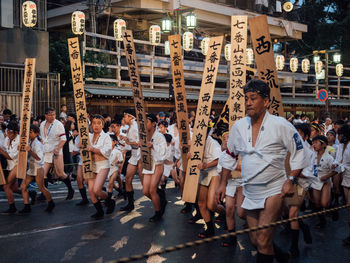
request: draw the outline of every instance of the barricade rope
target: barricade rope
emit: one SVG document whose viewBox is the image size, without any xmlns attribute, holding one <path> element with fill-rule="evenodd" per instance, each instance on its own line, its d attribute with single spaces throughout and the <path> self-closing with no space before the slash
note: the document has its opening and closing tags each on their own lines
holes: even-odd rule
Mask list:
<svg viewBox="0 0 350 263">
<path fill-rule="evenodd" d="M 344 205 L 338 207 L 332 208 L 325 210 L 312 213 L 292 218 L 282 220 L 263 225 L 236 231 L 231 233 L 228 233 L 198 240 L 164 248 L 157 251 L 150 252 L 142 254 L 134 255 L 127 257 L 122 258 L 115 260 L 109 261 L 109 263 L 115 263 L 130 262 L 139 260 L 153 256 L 158 255 L 165 254 L 171 252 L 193 247 L 198 246 L 202 244 L 208 243 L 226 238 L 230 236 L 236 236 L 263 229 L 277 226 L 283 224 L 302 219 L 313 217 L 318 215 L 325 214 L 333 212 L 350 207 L 350 205 Z"/>
</svg>

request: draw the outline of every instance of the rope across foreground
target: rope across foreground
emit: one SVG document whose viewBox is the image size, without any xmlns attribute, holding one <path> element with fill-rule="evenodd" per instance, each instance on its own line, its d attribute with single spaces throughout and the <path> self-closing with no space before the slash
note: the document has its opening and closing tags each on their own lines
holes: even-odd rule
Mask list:
<svg viewBox="0 0 350 263">
<path fill-rule="evenodd" d="M 282 220 L 263 225 L 236 231 L 231 233 L 228 233 L 207 238 L 181 244 L 174 246 L 170 246 L 160 250 L 152 252 L 145 253 L 143 254 L 133 255 L 129 257 L 121 258 L 117 260 L 109 261 L 109 263 L 118 263 L 135 261 L 150 257 L 152 256 L 159 255 L 187 248 L 198 246 L 202 244 L 208 243 L 226 238 L 230 236 L 236 236 L 255 231 L 263 229 L 277 226 L 283 224 L 301 219 L 313 217 L 319 215 L 333 212 L 350 207 L 350 205 L 345 205 L 333 208 L 322 211 L 312 213 L 292 218 Z"/>
</svg>

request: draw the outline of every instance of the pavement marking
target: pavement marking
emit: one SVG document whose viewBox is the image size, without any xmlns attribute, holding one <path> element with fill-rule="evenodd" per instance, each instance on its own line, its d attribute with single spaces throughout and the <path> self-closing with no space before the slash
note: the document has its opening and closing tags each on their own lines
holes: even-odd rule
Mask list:
<svg viewBox="0 0 350 263">
<path fill-rule="evenodd" d="M 146 262 L 149 263 L 160 263 L 166 260 L 167 259 L 158 255 L 154 255 L 156 256 L 152 256 L 148 258 Z M 151 247 L 148 251 L 147 253 L 152 253 L 152 252 L 160 250 L 163 247 L 159 245 L 155 245 L 154 243 L 151 243 Z"/>
<path fill-rule="evenodd" d="M 197 254 L 198 253 L 194 253 L 191 257 L 192 261 L 193 260 L 196 258 Z"/>
<path fill-rule="evenodd" d="M 132 228 L 135 229 L 141 229 L 145 227 L 145 225 L 144 224 L 136 223 L 135 223 Z"/>
<path fill-rule="evenodd" d="M 123 237 L 112 246 L 110 247 L 114 248 L 114 252 L 116 252 L 120 249 L 122 248 L 128 243 L 129 237 L 125 236 Z"/>
<path fill-rule="evenodd" d="M 61 262 L 68 261 L 72 260 L 72 259 L 76 254 L 77 252 L 80 248 L 81 247 L 89 243 L 87 242 L 80 242 L 75 245 L 75 246 L 70 249 L 66 251 L 64 256 L 61 260 Z"/>
<path fill-rule="evenodd" d="M 82 240 L 95 240 L 100 238 L 106 231 L 94 229 L 93 231 L 92 231 L 88 234 L 82 236 L 81 239 Z"/>
</svg>

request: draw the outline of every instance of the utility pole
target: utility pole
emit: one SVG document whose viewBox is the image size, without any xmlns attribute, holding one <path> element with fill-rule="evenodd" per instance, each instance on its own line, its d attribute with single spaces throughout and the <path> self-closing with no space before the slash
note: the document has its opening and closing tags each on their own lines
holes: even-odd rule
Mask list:
<svg viewBox="0 0 350 263">
<path fill-rule="evenodd" d="M 329 94 L 328 83 L 328 71 L 329 73 L 328 66 L 328 53 L 329 52 L 325 51 L 325 88 L 328 94 Z M 326 113 L 328 116 L 329 112 L 329 100 L 330 98 L 329 95 L 326 101 Z"/>
</svg>

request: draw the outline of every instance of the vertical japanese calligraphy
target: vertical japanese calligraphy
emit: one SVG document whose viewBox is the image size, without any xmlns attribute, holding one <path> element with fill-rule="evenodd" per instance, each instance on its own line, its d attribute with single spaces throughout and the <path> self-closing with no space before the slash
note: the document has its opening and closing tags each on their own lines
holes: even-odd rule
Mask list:
<svg viewBox="0 0 350 263">
<path fill-rule="evenodd" d="M 282 100 L 278 83 L 276 66 L 274 61 L 273 50 L 273 46 L 268 27 L 266 14 L 261 16 L 258 16 L 249 18 L 249 23 L 254 53 L 258 71 L 259 78 L 264 81 L 268 83 L 271 91 L 270 96 L 269 110 L 271 114 L 282 116 L 284 112 L 283 109 Z"/>
<path fill-rule="evenodd" d="M 136 54 L 132 32 L 131 30 L 123 30 L 123 36 L 124 48 L 127 62 L 130 81 L 133 93 L 135 109 L 139 132 L 139 137 L 141 144 L 141 156 L 144 169 L 148 170 L 152 170 L 152 164 L 151 149 L 147 147 L 147 140 L 150 140 L 149 135 L 147 131 L 147 125 L 146 112 L 144 100 L 142 90 Z"/>
<path fill-rule="evenodd" d="M 185 184 L 184 183 L 183 199 L 184 201 L 194 203 L 196 198 L 200 173 L 198 166 L 203 160 L 203 154 L 206 141 L 209 118 L 214 91 L 222 48 L 223 36 L 210 38 L 208 53 L 206 55 L 200 92 L 193 131 L 193 136 L 191 142 L 190 154 L 191 158 L 190 158 L 187 166 Z"/>
<path fill-rule="evenodd" d="M 248 20 L 247 16 L 231 16 L 231 50 L 230 73 L 230 78 L 229 117 L 229 127 L 231 128 L 234 123 L 245 116 L 245 112 L 244 95 L 243 88 L 246 83 L 246 58 L 247 36 L 247 24 Z"/>
<path fill-rule="evenodd" d="M 1 163 L 0 164 L 0 185 L 5 185 L 6 183 L 6 181 L 3 170 Z"/>
<path fill-rule="evenodd" d="M 86 148 L 89 144 L 89 132 L 87 110 L 85 97 L 83 76 L 81 62 L 81 58 L 79 44 L 79 40 L 76 36 L 75 38 L 68 38 L 68 46 L 72 78 L 74 99 L 75 107 L 77 118 L 77 122 L 79 133 L 80 142 L 83 147 L 81 150 L 81 154 L 83 170 L 83 175 L 85 179 L 91 179 L 95 177 L 94 173 L 92 171 L 92 159 L 91 152 L 87 151 Z"/>
<path fill-rule="evenodd" d="M 26 177 L 27 163 L 27 159 L 28 155 L 26 149 L 28 145 L 30 128 L 30 124 L 32 105 L 33 87 L 35 76 L 35 72 L 36 58 L 26 58 L 25 62 L 25 66 L 24 81 L 22 95 L 22 108 L 21 115 L 19 148 L 18 159 L 17 172 L 16 177 L 21 179 L 25 179 Z"/>
<path fill-rule="evenodd" d="M 186 95 L 184 76 L 182 55 L 181 50 L 181 35 L 173 35 L 169 37 L 170 55 L 171 61 L 175 101 L 177 120 L 177 125 L 179 132 L 179 136 L 180 142 L 182 146 L 182 153 L 181 151 L 183 170 L 186 171 L 187 165 L 187 154 L 189 150 L 188 139 L 189 141 L 189 132 L 188 113 Z"/>
</svg>

